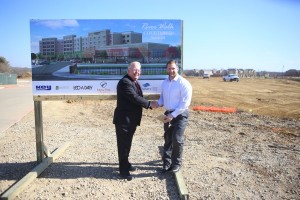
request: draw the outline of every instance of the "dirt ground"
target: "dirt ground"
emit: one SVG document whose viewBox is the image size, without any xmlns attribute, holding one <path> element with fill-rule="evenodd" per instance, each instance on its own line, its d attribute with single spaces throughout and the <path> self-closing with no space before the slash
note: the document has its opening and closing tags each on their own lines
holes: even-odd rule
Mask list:
<svg viewBox="0 0 300 200">
<path fill-rule="evenodd" d="M 194 77 L 189 79 L 193 86 L 194 91 L 192 105 L 208 105 L 234 107 L 247 112 L 253 112 L 254 114 L 274 116 L 285 118 L 292 118 L 300 120 L 300 82 L 286 79 L 275 79 L 253 78 L 243 78 L 238 82 L 225 82 L 220 78 L 213 77 L 209 79 L 203 79 Z"/>
<path fill-rule="evenodd" d="M 182 172 L 191 199 L 299 199 L 300 191 L 300 114 L 299 107 L 300 83 L 294 81 L 274 79 L 243 79 L 239 82 L 225 82 L 217 78 L 206 79 L 196 78 L 188 78 L 193 87 L 193 98 L 190 110 L 190 119 L 186 134 Z M 162 166 L 160 153 L 163 143 L 163 132 L 162 125 L 156 118 L 163 110 L 144 110 L 142 122 L 134 137 L 130 158 L 133 165 L 139 169 L 133 173 L 134 179 L 130 182 L 119 179 L 118 173 L 115 131 L 112 122 L 112 114 L 116 104 L 114 100 L 108 101 L 55 101 L 43 102 L 44 138 L 45 143 L 51 151 L 67 142 L 71 142 L 70 147 L 35 180 L 18 195 L 15 199 L 172 199 L 180 199 L 173 174 L 169 173 L 164 174 L 160 172 Z M 31 112 L 20 121 L 6 131 L 0 141 L 0 194 L 29 172 L 36 164 L 34 112 Z M 235 114 L 193 111 L 192 107 L 197 105 L 207 105 L 235 107 L 241 110 Z"/>
</svg>

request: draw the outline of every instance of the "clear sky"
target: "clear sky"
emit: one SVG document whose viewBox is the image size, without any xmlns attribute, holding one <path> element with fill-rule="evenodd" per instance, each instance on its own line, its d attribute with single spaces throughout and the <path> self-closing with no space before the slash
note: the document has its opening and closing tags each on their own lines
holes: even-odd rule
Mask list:
<svg viewBox="0 0 300 200">
<path fill-rule="evenodd" d="M 45 38 L 52 38 L 63 39 L 64 36 L 72 35 L 76 35 L 76 37 L 87 37 L 89 33 L 99 31 L 106 30 L 110 30 L 111 33 L 119 33 L 131 31 L 142 34 L 142 42 L 162 43 L 173 46 L 178 46 L 182 45 L 182 27 L 183 21 L 176 19 L 171 20 L 167 19 L 162 20 L 154 19 L 83 19 L 60 19 L 44 20 L 38 19 L 40 20 L 30 20 L 30 27 L 31 49 L 31 53 L 39 53 L 39 41 Z"/>
<path fill-rule="evenodd" d="M 282 72 L 291 69 L 300 70 L 300 0 L 294 0 L 185 0 L 152 0 L 148 1 L 142 0 L 59 0 L 1 0 L 0 25 L 0 55 L 6 58 L 13 67 L 31 67 L 30 56 L 30 19 L 179 19 L 183 20 L 184 26 L 183 49 L 183 63 L 184 69 L 216 69 L 239 68 Z"/>
</svg>

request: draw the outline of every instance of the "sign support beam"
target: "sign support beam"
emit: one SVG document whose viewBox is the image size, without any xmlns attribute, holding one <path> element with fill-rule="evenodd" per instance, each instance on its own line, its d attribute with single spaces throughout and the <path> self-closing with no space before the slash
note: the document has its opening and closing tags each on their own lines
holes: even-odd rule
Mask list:
<svg viewBox="0 0 300 200">
<path fill-rule="evenodd" d="M 40 101 L 34 101 L 35 122 L 36 140 L 36 144 L 37 162 L 39 163 L 43 162 L 44 158 L 45 158 L 44 151 L 43 133 L 43 125 L 42 108 L 42 102 Z"/>
</svg>

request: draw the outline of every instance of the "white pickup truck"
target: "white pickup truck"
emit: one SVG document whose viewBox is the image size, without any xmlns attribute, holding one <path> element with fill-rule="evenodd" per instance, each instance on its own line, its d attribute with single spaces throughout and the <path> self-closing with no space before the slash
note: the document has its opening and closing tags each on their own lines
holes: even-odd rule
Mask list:
<svg viewBox="0 0 300 200">
<path fill-rule="evenodd" d="M 223 76 L 223 80 L 226 81 L 228 81 L 232 82 L 233 81 L 237 81 L 238 82 L 239 81 L 239 77 L 237 75 L 233 74 L 229 74 L 225 76 Z"/>
</svg>

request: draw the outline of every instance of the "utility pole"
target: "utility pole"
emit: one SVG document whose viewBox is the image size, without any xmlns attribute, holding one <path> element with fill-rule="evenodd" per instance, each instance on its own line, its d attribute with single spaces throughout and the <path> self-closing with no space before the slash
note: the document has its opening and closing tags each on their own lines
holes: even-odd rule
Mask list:
<svg viewBox="0 0 300 200">
<path fill-rule="evenodd" d="M 282 71 L 282 78 L 283 80 L 283 76 L 284 66 L 283 64 Z"/>
</svg>

